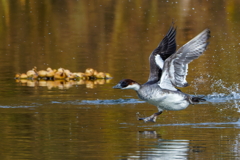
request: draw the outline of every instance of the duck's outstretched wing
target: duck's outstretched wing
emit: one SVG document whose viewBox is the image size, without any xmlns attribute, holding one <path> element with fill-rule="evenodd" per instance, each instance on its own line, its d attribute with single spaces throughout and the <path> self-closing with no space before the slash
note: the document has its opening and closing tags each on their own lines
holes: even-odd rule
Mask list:
<svg viewBox="0 0 240 160">
<path fill-rule="evenodd" d="M 161 76 L 163 67 L 164 61 L 176 51 L 176 43 L 175 39 L 176 33 L 176 28 L 174 28 L 174 24 L 173 24 L 166 35 L 155 50 L 152 52 L 149 58 L 150 68 L 150 73 L 149 77 L 148 82 L 155 82 L 159 81 Z"/>
<path fill-rule="evenodd" d="M 159 86 L 164 89 L 173 90 L 178 90 L 174 87 L 184 87 L 188 86 L 186 79 L 187 74 L 188 70 L 188 64 L 193 60 L 199 57 L 206 49 L 209 43 L 207 42 L 210 37 L 210 31 L 209 29 L 205 29 L 205 30 L 191 40 L 179 49 L 176 53 L 171 56 L 164 62 L 163 71 L 161 78 L 159 82 Z"/>
</svg>

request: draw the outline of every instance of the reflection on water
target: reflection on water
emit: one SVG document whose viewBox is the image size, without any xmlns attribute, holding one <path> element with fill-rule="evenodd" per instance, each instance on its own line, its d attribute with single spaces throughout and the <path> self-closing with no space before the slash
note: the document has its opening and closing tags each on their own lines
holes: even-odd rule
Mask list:
<svg viewBox="0 0 240 160">
<path fill-rule="evenodd" d="M 106 83 L 110 83 L 111 79 L 106 79 L 88 80 L 68 80 L 70 81 L 62 80 L 36 80 L 20 79 L 16 79 L 16 82 L 22 86 L 35 87 L 37 89 L 36 87 L 47 87 L 49 89 L 57 88 L 60 89 L 68 89 L 74 86 L 79 85 L 85 85 L 87 89 L 88 88 L 92 89 L 94 88 L 98 85 L 102 85 Z"/>
<path fill-rule="evenodd" d="M 143 145 L 141 142 L 146 140 L 143 140 L 143 139 L 155 139 L 155 143 L 153 140 L 151 140 L 151 143 L 147 144 L 143 144 L 149 147 L 145 149 L 138 151 L 134 154 L 134 153 L 129 156 L 129 159 L 149 159 L 154 160 L 163 159 L 187 159 L 189 148 L 189 140 L 173 140 L 161 139 L 161 136 L 155 131 L 140 131 L 139 133 L 138 131 L 138 136 L 140 143 L 139 146 Z"/>
<path fill-rule="evenodd" d="M 154 1 L 113 0 L 91 1 L 86 0 L 64 1 L 45 0 L 37 1 L 28 1 L 24 0 L 14 1 L 0 0 L 0 118 L 0 147 L 1 159 L 49 159 L 53 160 L 98 159 L 217 159 L 239 159 L 240 155 L 239 133 L 239 105 L 240 93 L 239 88 L 240 54 L 239 35 L 240 17 L 240 0 L 227 1 L 211 0 L 178 0 Z M 137 112 L 149 115 L 156 111 L 156 107 L 147 104 L 137 99 L 136 93 L 131 91 L 116 91 L 111 88 L 119 79 L 132 78 L 142 83 L 146 82 L 149 72 L 149 55 L 158 44 L 171 25 L 173 18 L 177 27 L 177 38 L 179 46 L 204 29 L 209 27 L 212 32 L 212 38 L 208 49 L 203 56 L 190 64 L 187 80 L 193 84 L 186 88 L 182 88 L 183 92 L 200 95 L 205 95 L 209 102 L 191 106 L 181 111 L 166 111 L 159 118 L 157 123 L 144 123 L 137 120 L 135 116 Z M 110 81 L 34 81 L 20 80 L 16 83 L 12 77 L 17 73 L 23 73 L 34 66 L 41 68 L 51 67 L 56 68 L 61 67 L 76 71 L 91 67 L 96 68 L 100 71 L 112 73 L 115 78 Z"/>
</svg>

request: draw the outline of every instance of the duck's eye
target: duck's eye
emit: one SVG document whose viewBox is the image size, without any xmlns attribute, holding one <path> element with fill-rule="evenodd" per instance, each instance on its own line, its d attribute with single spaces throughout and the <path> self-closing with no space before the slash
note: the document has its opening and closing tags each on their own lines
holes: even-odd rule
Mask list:
<svg viewBox="0 0 240 160">
<path fill-rule="evenodd" d="M 128 85 L 129 84 L 125 81 L 124 80 L 121 84 L 122 87 L 127 87 Z"/>
</svg>

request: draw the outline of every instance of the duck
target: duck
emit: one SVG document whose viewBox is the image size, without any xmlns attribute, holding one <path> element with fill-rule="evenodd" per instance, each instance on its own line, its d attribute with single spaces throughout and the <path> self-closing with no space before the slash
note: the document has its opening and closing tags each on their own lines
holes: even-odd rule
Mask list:
<svg viewBox="0 0 240 160">
<path fill-rule="evenodd" d="M 72 72 L 68 69 L 64 69 L 64 71 L 67 77 L 71 76 L 72 74 Z"/>
<path fill-rule="evenodd" d="M 49 78 L 47 79 L 52 79 L 53 78 L 56 71 L 57 70 L 53 70 L 53 69 L 49 67 L 45 70 L 47 71 L 46 76 Z"/>
<path fill-rule="evenodd" d="M 67 78 L 67 76 L 65 72 L 65 69 L 63 68 L 59 68 L 55 73 L 54 75 L 54 79 L 61 80 Z"/>
<path fill-rule="evenodd" d="M 110 73 L 105 73 L 105 78 L 108 79 L 112 79 L 112 75 L 111 77 Z"/>
<path fill-rule="evenodd" d="M 154 51 L 149 56 L 150 69 L 150 73 L 147 82 L 143 84 L 139 84 L 139 83 L 131 79 L 124 79 L 114 86 L 112 87 L 115 89 L 130 89 L 135 90 L 139 98 L 151 104 L 156 106 L 159 111 L 148 117 L 140 118 L 137 120 L 142 120 L 145 122 L 156 122 L 157 117 L 165 110 L 169 110 L 176 111 L 186 109 L 190 104 L 194 105 L 200 102 L 206 101 L 203 96 L 192 96 L 183 92 L 176 87 L 186 87 L 189 85 L 186 80 L 186 78 L 188 71 L 188 64 L 195 59 L 197 59 L 206 50 L 209 43 L 210 33 L 209 29 L 204 30 L 176 51 L 176 28 L 173 23 L 165 36 Z"/>
<path fill-rule="evenodd" d="M 20 74 L 19 78 L 20 76 L 20 79 L 27 79 L 28 77 L 26 73 L 21 73 L 23 74 Z"/>
<path fill-rule="evenodd" d="M 20 79 L 21 74 L 20 73 L 16 73 L 18 74 L 15 74 L 15 79 Z"/>
<path fill-rule="evenodd" d="M 106 78 L 106 74 L 103 72 L 98 72 L 93 76 L 97 79 L 105 79 Z"/>
<path fill-rule="evenodd" d="M 85 74 L 87 78 L 88 76 L 88 79 L 94 79 L 94 74 L 95 70 L 92 68 L 88 68 L 85 70 Z"/>
<path fill-rule="evenodd" d="M 38 76 L 37 71 L 37 67 L 33 67 L 33 69 L 28 71 L 27 70 L 27 74 L 26 72 L 28 78 L 31 79 L 37 79 Z"/>
<path fill-rule="evenodd" d="M 75 72 L 73 73 L 77 79 L 86 79 L 86 77 L 85 73 L 79 72 Z"/>
<path fill-rule="evenodd" d="M 45 70 L 41 70 L 37 72 L 38 76 L 38 77 L 42 78 L 46 78 L 47 77 L 47 73 L 49 73 Z"/>
<path fill-rule="evenodd" d="M 66 69 L 64 69 L 64 71 L 66 75 L 66 79 L 67 81 L 72 80 L 76 78 L 76 75 L 71 72 L 70 70 Z"/>
</svg>

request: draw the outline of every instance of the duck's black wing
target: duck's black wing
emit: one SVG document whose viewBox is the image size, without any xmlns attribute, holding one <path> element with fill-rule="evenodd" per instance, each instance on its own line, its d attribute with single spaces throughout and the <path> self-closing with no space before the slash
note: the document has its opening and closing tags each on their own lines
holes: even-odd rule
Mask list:
<svg viewBox="0 0 240 160">
<path fill-rule="evenodd" d="M 188 64 L 192 61 L 197 58 L 205 51 L 207 46 L 209 45 L 208 40 L 210 37 L 210 29 L 206 29 L 203 31 L 191 40 L 184 45 L 175 53 L 167 59 L 164 63 L 163 70 L 161 78 L 159 82 L 159 85 L 161 88 L 175 91 L 178 90 L 174 87 L 184 87 L 188 86 L 186 79 L 187 74 L 188 70 Z"/>
<path fill-rule="evenodd" d="M 150 73 L 149 78 L 147 82 L 152 83 L 158 82 L 160 80 L 162 72 L 164 61 L 176 51 L 176 43 L 175 39 L 176 33 L 176 29 L 174 26 L 174 24 L 173 23 L 165 37 L 163 39 L 158 46 L 151 54 L 149 58 L 150 68 Z"/>
</svg>

